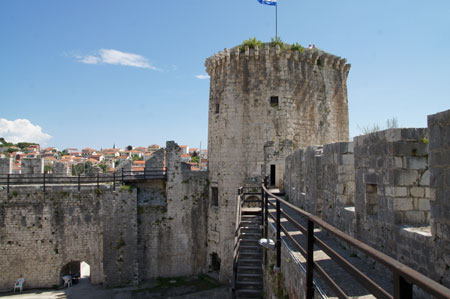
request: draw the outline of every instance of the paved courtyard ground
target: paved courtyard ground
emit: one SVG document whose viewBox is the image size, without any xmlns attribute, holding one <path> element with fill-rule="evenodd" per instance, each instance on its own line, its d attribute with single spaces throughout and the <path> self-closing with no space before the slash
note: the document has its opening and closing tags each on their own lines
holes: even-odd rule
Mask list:
<svg viewBox="0 0 450 299">
<path fill-rule="evenodd" d="M 78 284 L 74 284 L 72 287 L 58 290 L 25 290 L 21 293 L 6 293 L 0 294 L 0 298 L 23 299 L 35 299 L 39 298 L 46 299 L 61 299 L 65 298 L 74 299 L 120 299 L 143 298 L 169 298 L 184 299 L 205 298 L 224 299 L 229 298 L 229 287 L 218 284 L 217 281 L 205 276 L 189 277 L 160 279 L 144 283 L 139 286 L 120 288 L 104 288 L 100 286 L 91 285 L 88 278 L 82 278 Z"/>
</svg>

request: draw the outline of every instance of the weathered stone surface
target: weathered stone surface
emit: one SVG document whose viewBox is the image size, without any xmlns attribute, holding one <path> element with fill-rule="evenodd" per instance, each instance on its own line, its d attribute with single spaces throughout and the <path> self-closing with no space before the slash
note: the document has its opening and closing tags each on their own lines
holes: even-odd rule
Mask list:
<svg viewBox="0 0 450 299">
<path fill-rule="evenodd" d="M 95 284 L 102 283 L 109 285 L 132 283 L 135 274 L 136 254 L 136 192 L 116 192 L 103 188 L 98 193 L 86 187 L 79 193 L 73 187 L 54 187 L 46 193 L 41 192 L 38 187 L 19 187 L 9 195 L 4 191 L 0 192 L 0 205 L 2 209 L 3 226 L 0 226 L 0 265 L 2 265 L 2 274 L 0 278 L 0 290 L 9 290 L 17 277 L 24 277 L 26 281 L 26 288 L 42 288 L 60 284 L 60 272 L 63 266 L 72 261 L 85 261 L 91 266 L 91 282 Z"/>
<path fill-rule="evenodd" d="M 45 194 L 41 190 L 41 186 L 25 187 L 13 187 L 9 195 L 6 190 L 0 191 L 0 265 L 3 273 L 0 277 L 0 291 L 10 289 L 17 277 L 26 277 L 26 288 L 42 288 L 60 284 L 60 270 L 71 261 L 86 261 L 91 267 L 91 283 L 112 286 L 136 284 L 141 280 L 151 279 L 161 276 L 173 276 L 194 275 L 205 272 L 206 266 L 208 190 L 207 172 L 191 171 L 189 166 L 181 162 L 180 149 L 174 142 L 168 142 L 167 149 L 162 151 L 162 155 L 157 153 L 154 158 L 163 157 L 162 164 L 167 168 L 167 179 L 152 180 L 132 186 L 117 186 L 116 192 L 112 190 L 112 186 L 101 186 L 101 190 L 96 190 L 94 186 L 82 186 L 80 193 L 76 186 L 48 186 Z"/>
<path fill-rule="evenodd" d="M 348 106 L 346 81 L 350 65 L 317 65 L 317 59 L 309 59 L 301 53 L 288 50 L 282 52 L 266 45 L 262 50 L 250 49 L 242 53 L 236 48 L 219 53 L 207 59 L 205 65 L 210 78 L 210 85 L 208 141 L 209 165 L 211 188 L 218 188 L 218 205 L 209 210 L 208 222 L 216 224 L 217 231 L 209 230 L 208 239 L 214 234 L 219 233 L 220 244 L 208 246 L 208 255 L 217 254 L 221 261 L 220 276 L 221 281 L 228 281 L 231 277 L 231 270 L 234 223 L 229 219 L 235 219 L 235 201 L 237 189 L 244 183 L 258 185 L 264 175 L 269 175 L 271 165 L 275 165 L 275 187 L 282 187 L 285 156 L 294 150 L 311 145 L 342 141 L 348 141 Z M 352 163 L 346 157 L 344 162 Z"/>
<path fill-rule="evenodd" d="M 395 129 L 357 137 L 354 141 L 354 167 L 346 170 L 353 175 L 353 188 L 346 188 L 345 182 L 349 179 L 346 173 L 340 173 L 338 166 L 341 160 L 334 144 L 324 145 L 320 160 L 316 160 L 314 155 L 307 154 L 315 151 L 308 148 L 296 151 L 286 159 L 285 180 L 285 189 L 290 202 L 308 211 L 316 214 L 336 227 L 381 251 L 403 262 L 422 273 L 450 287 L 450 280 L 442 279 L 446 274 L 445 261 L 450 259 L 448 237 L 448 216 L 450 212 L 450 193 L 446 183 L 448 170 L 445 159 L 440 158 L 430 161 L 430 168 L 427 160 L 428 154 L 425 137 L 426 129 Z M 339 203 L 348 189 L 349 193 L 345 198 L 351 198 L 346 206 Z M 321 202 L 322 209 L 315 209 Z M 446 138 L 438 138 L 442 144 Z M 442 128 L 436 132 L 444 134 Z M 443 163 L 432 167 L 433 163 Z M 353 215 L 347 213 L 353 210 Z M 434 203 L 438 200 L 439 206 Z"/>
<path fill-rule="evenodd" d="M 12 173 L 13 162 L 12 158 L 0 158 L 0 175 L 12 174 L 10 173 Z"/>
<path fill-rule="evenodd" d="M 20 162 L 21 162 L 21 174 L 22 174 L 35 175 L 33 174 L 39 175 L 43 173 L 44 167 L 43 159 L 29 158 L 22 158 Z"/>
</svg>

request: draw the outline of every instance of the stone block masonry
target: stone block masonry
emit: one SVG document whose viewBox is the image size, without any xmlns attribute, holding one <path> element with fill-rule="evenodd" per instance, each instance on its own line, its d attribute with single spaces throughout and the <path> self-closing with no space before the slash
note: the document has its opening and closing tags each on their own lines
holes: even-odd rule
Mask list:
<svg viewBox="0 0 450 299">
<path fill-rule="evenodd" d="M 442 257 L 442 262 L 438 268 L 447 267 L 441 279 L 445 285 L 450 286 L 450 192 L 450 109 L 443 112 L 428 116 L 430 176 L 429 175 L 431 189 L 430 196 L 431 226 L 431 231 L 434 237 L 434 241 L 439 248 L 436 254 L 444 253 Z"/>
<path fill-rule="evenodd" d="M 169 277 L 199 274 L 205 271 L 207 242 L 206 237 L 207 224 L 206 219 L 208 206 L 207 201 L 208 186 L 207 181 L 207 172 L 195 171 L 190 171 L 190 166 L 181 161 L 181 149 L 175 142 L 168 142 L 165 150 L 155 152 L 153 161 L 148 160 L 153 167 L 164 162 L 162 156 L 165 156 L 167 169 L 167 181 L 160 180 L 136 185 L 139 191 L 138 198 L 139 258 L 140 280 L 154 279 L 158 277 Z"/>
<path fill-rule="evenodd" d="M 13 159 L 11 158 L 0 158 L 0 175 L 4 175 L 11 174 L 12 172 L 13 163 Z"/>
<path fill-rule="evenodd" d="M 285 157 L 294 150 L 313 145 L 348 140 L 348 110 L 346 81 L 350 66 L 345 59 L 316 50 L 307 50 L 303 53 L 289 50 L 283 51 L 266 43 L 263 48 L 246 49 L 242 53 L 238 46 L 230 50 L 226 49 L 208 58 L 205 63 L 206 69 L 211 78 L 210 85 L 208 140 L 209 161 L 210 199 L 211 205 L 208 215 L 208 253 L 209 263 L 220 261 L 220 280 L 227 283 L 231 277 L 232 263 L 232 248 L 234 233 L 235 206 L 237 189 L 244 183 L 259 184 L 263 175 L 270 175 L 272 186 L 282 187 Z"/>
<path fill-rule="evenodd" d="M 367 135 L 355 137 L 353 142 L 346 142 L 327 144 L 321 147 L 309 147 L 296 151 L 287 157 L 284 178 L 285 189 L 288 200 L 303 209 L 320 216 L 326 221 L 346 233 L 387 254 L 448 287 L 450 286 L 450 207 L 449 203 L 450 185 L 448 181 L 450 163 L 447 158 L 450 154 L 449 146 L 450 134 L 450 110 L 427 117 L 429 129 L 391 129 Z"/>
<path fill-rule="evenodd" d="M 0 190 L 0 273 L 0 291 L 9 291 L 18 277 L 25 277 L 25 288 L 47 288 L 61 284 L 61 272 L 64 266 L 73 261 L 86 262 L 91 266 L 91 283 L 109 286 L 121 286 L 137 284 L 143 280 L 154 279 L 160 276 L 165 277 L 194 275 L 207 271 L 206 262 L 207 235 L 208 187 L 207 172 L 191 171 L 189 165 L 181 162 L 180 149 L 176 143 L 168 141 L 166 149 L 156 152 L 150 164 L 154 167 L 165 165 L 167 172 L 167 179 L 154 179 L 120 187 L 113 191 L 111 185 L 101 185 L 100 191 L 94 186 L 82 186 L 80 193 L 75 186 L 48 186 L 45 193 L 41 191 L 41 186 L 12 186 L 9 195 L 6 190 Z"/>
<path fill-rule="evenodd" d="M 43 172 L 44 168 L 44 164 L 43 159 L 33 158 L 22 158 L 21 161 L 21 174 L 32 175 L 41 175 Z"/>
<path fill-rule="evenodd" d="M 26 282 L 26 288 L 39 288 L 50 287 L 61 284 L 60 270 L 71 261 L 86 261 L 91 266 L 91 282 L 95 284 L 116 285 L 132 283 L 132 278 L 137 274 L 134 268 L 136 264 L 136 219 L 130 215 L 136 215 L 136 191 L 116 192 L 103 188 L 99 191 L 85 189 L 78 193 L 74 187 L 53 187 L 51 192 L 44 193 L 37 187 L 15 187 L 9 195 L 4 191 L 0 191 L 0 262 L 2 275 L 0 277 L 0 291 L 9 290 L 17 278 L 24 277 Z"/>
</svg>

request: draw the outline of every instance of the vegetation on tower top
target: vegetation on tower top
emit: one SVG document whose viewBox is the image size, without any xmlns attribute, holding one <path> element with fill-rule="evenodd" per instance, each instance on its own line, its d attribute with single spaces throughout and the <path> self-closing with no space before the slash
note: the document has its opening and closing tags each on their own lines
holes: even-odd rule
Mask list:
<svg viewBox="0 0 450 299">
<path fill-rule="evenodd" d="M 282 52 L 288 49 L 292 51 L 296 51 L 303 52 L 305 51 L 305 49 L 302 45 L 297 42 L 293 44 L 289 44 L 282 41 L 283 40 L 279 37 L 275 37 L 277 38 L 271 38 L 271 42 L 269 43 L 270 47 L 276 47 L 277 45 L 280 47 L 280 51 Z M 264 44 L 262 41 L 258 40 L 254 37 L 255 38 L 249 38 L 248 40 L 244 40 L 240 46 L 239 45 L 240 52 L 245 52 L 246 47 L 250 48 L 248 49 L 253 49 L 257 47 L 262 50 Z"/>
</svg>

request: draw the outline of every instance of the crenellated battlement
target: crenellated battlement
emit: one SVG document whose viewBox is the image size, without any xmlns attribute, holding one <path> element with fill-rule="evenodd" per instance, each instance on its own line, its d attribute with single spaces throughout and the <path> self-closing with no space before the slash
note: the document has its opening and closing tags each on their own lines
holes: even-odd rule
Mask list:
<svg viewBox="0 0 450 299">
<path fill-rule="evenodd" d="M 317 49 L 307 49 L 303 52 L 296 50 L 287 49 L 282 51 L 279 45 L 273 46 L 266 42 L 261 49 L 257 46 L 251 49 L 247 46 L 243 52 L 240 47 L 235 47 L 231 49 L 224 48 L 224 51 L 220 51 L 217 53 L 206 59 L 205 64 L 206 70 L 210 76 L 216 71 L 220 70 L 224 66 L 228 64 L 232 61 L 247 60 L 258 60 L 262 59 L 268 61 L 277 59 L 281 64 L 283 59 L 286 61 L 291 60 L 303 62 L 307 63 L 313 66 L 319 66 L 337 70 L 344 73 L 347 77 L 351 64 L 348 64 L 346 59 L 325 52 Z"/>
</svg>

